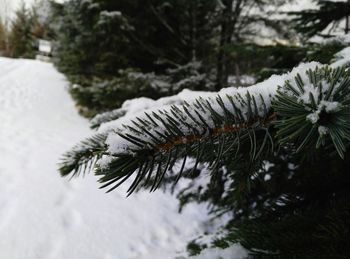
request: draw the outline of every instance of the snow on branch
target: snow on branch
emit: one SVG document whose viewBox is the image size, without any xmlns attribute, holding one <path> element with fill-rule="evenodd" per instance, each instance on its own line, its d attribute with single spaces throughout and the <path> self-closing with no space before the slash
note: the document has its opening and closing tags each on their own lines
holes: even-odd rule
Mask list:
<svg viewBox="0 0 350 259">
<path fill-rule="evenodd" d="M 108 152 L 111 154 L 125 154 L 132 153 L 141 149 L 151 149 L 155 147 L 161 149 L 168 146 L 170 136 L 174 137 L 173 142 L 195 140 L 207 136 L 210 132 L 215 133 L 242 127 L 243 123 L 248 123 L 253 121 L 257 118 L 265 118 L 269 113 L 271 108 L 271 104 L 276 94 L 278 87 L 284 85 L 286 81 L 293 81 L 297 74 L 304 74 L 306 70 L 315 68 L 322 65 L 313 61 L 313 63 L 301 64 L 290 73 L 278 76 L 273 76 L 264 82 L 248 87 L 234 87 L 222 89 L 219 93 L 185 91 L 173 97 L 164 98 L 147 105 L 148 109 L 144 109 L 145 107 L 139 100 L 135 102 L 135 106 L 141 107 L 141 111 L 136 113 L 127 113 L 125 117 L 102 126 L 100 131 L 110 130 L 107 138 Z M 177 129 L 170 130 L 166 123 L 177 125 Z M 225 121 L 225 117 L 232 116 L 232 121 Z M 134 105 L 129 104 L 129 108 L 133 111 Z M 178 118 L 173 116 L 177 114 Z M 173 122 L 170 121 L 174 117 Z"/>
<path fill-rule="evenodd" d="M 128 191 L 129 195 L 141 184 L 147 186 L 152 182 L 151 190 L 157 189 L 167 172 L 181 160 L 176 181 L 180 178 L 186 166 L 186 159 L 194 158 L 193 171 L 201 163 L 208 163 L 211 170 L 217 170 L 223 159 L 247 159 L 253 163 L 259 161 L 272 154 L 277 145 L 292 145 L 298 153 L 308 147 L 310 152 L 321 146 L 334 147 L 340 156 L 344 156 L 346 141 L 350 141 L 350 72 L 345 67 L 333 68 L 313 62 L 299 65 L 289 73 L 278 76 L 273 76 L 261 83 L 249 87 L 227 88 L 217 93 L 211 92 L 194 92 L 186 90 L 177 95 L 160 99 L 156 101 L 146 98 L 140 98 L 126 102 L 121 109 L 101 116 L 95 119 L 101 125 L 98 132 L 102 138 L 85 141 L 82 148 L 77 147 L 65 156 L 61 168 L 62 175 L 68 175 L 73 167 L 73 175 L 81 172 L 80 168 L 93 159 L 98 160 L 95 171 L 104 187 L 110 186 L 110 192 L 126 181 L 135 174 L 134 179 Z M 92 154 L 85 147 L 93 146 L 95 150 Z"/>
</svg>

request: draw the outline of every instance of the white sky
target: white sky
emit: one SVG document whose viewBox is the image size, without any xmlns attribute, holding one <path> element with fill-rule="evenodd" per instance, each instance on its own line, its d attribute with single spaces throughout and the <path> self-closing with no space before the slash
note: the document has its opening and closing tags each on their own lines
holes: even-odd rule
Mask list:
<svg viewBox="0 0 350 259">
<path fill-rule="evenodd" d="M 36 1 L 40 1 L 38 0 L 0 0 L 0 18 L 9 17 L 11 17 L 16 9 L 20 6 L 21 3 L 25 3 L 28 6 L 32 4 Z M 65 0 L 54 0 L 57 2 L 63 2 L 67 0 Z"/>
<path fill-rule="evenodd" d="M 39 0 L 0 0 L 0 19 L 2 16 L 2 18 L 10 16 L 11 17 L 16 9 L 17 9 L 23 1 L 26 5 L 30 5 Z M 285 8 L 286 11 L 301 9 L 313 7 L 314 5 L 311 0 L 294 0 L 291 5 L 286 5 Z M 54 0 L 57 2 L 63 2 L 67 0 L 65 0 Z M 341 1 L 345 1 L 343 0 L 338 0 Z"/>
<path fill-rule="evenodd" d="M 23 1 L 26 5 L 30 5 L 34 3 L 34 0 L 0 0 L 0 17 L 3 19 L 7 19 L 7 18 L 12 16 L 14 12 L 20 5 Z"/>
</svg>

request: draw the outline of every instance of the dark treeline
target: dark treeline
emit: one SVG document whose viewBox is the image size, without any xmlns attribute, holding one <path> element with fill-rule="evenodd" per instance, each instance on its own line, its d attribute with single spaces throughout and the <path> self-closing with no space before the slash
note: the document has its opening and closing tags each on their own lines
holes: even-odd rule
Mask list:
<svg viewBox="0 0 350 259">
<path fill-rule="evenodd" d="M 246 71 L 239 71 L 239 60 L 232 57 L 232 44 L 245 44 L 251 35 L 257 32 L 254 26 L 268 26 L 273 31 L 281 27 L 282 21 L 268 21 L 268 16 L 256 12 L 271 4 L 271 1 L 242 0 L 227 0 L 223 1 L 201 0 L 190 1 L 180 0 L 161 1 L 157 0 L 109 1 L 103 0 L 89 1 L 71 0 L 62 5 L 54 4 L 54 23 L 58 25 L 55 36 L 56 48 L 54 61 L 59 69 L 66 74 L 76 86 L 71 92 L 81 106 L 98 111 L 116 108 L 125 100 L 134 97 L 143 96 L 155 98 L 176 93 L 185 88 L 200 90 L 217 90 L 228 85 L 229 75 L 238 75 Z M 102 85 L 110 90 L 104 91 L 103 98 L 99 92 Z M 153 86 L 156 79 L 162 82 L 162 87 Z M 133 72 L 142 73 L 143 76 L 133 77 Z M 144 86 L 140 90 L 139 83 Z M 119 101 L 115 102 L 117 95 Z"/>
</svg>

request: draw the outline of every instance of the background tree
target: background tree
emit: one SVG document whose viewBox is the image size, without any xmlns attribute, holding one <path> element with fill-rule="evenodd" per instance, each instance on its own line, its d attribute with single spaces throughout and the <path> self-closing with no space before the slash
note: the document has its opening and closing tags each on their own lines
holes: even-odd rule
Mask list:
<svg viewBox="0 0 350 259">
<path fill-rule="evenodd" d="M 262 14 L 258 20 L 257 15 L 265 7 L 272 5 L 270 1 L 241 0 L 224 3 L 220 1 L 199 0 L 191 1 L 177 0 L 165 1 L 153 0 L 141 1 L 137 0 L 127 1 L 94 0 L 90 1 L 72 0 L 61 4 L 53 3 L 54 14 L 55 42 L 54 60 L 57 67 L 68 76 L 73 85 L 71 92 L 84 114 L 89 116 L 112 109 L 119 108 L 121 103 L 129 98 L 142 96 L 156 98 L 177 93 L 186 87 L 190 89 L 203 90 L 215 90 L 228 85 L 229 75 L 235 74 L 239 76 L 239 60 L 232 61 L 232 43 L 238 41 L 242 44 L 246 43 L 246 35 L 251 36 L 253 25 L 261 24 Z M 144 73 L 143 78 L 147 78 L 148 82 L 143 83 L 151 87 L 139 88 L 139 84 L 130 80 L 128 73 Z M 118 101 L 114 101 L 115 96 L 119 96 Z M 129 82 L 125 86 L 120 82 Z M 176 75 L 170 71 L 178 71 Z M 161 81 L 163 89 L 159 87 Z M 153 82 L 149 83 L 152 77 Z"/>
<path fill-rule="evenodd" d="M 273 30 L 282 36 L 291 37 L 285 33 L 287 26 L 279 19 L 269 17 L 269 12 L 264 9 L 271 7 L 277 7 L 289 1 L 235 0 L 223 0 L 218 2 L 217 11 L 217 21 L 219 26 L 218 33 L 218 37 L 219 41 L 217 45 L 217 69 L 216 90 L 228 86 L 228 79 L 229 75 L 234 75 L 239 76 L 240 73 L 238 63 L 239 61 L 234 59 L 230 54 L 230 48 L 235 44 L 252 43 L 252 34 L 253 36 L 253 41 L 258 38 L 261 33 L 261 30 Z"/>
<path fill-rule="evenodd" d="M 73 51 L 65 53 L 68 44 L 60 44 L 61 48 L 57 48 L 57 58 L 59 67 L 65 63 L 64 56 L 74 56 L 79 59 L 80 52 L 74 50 L 84 49 L 86 54 L 90 56 L 90 64 L 94 64 L 100 55 L 116 53 L 120 49 L 118 56 L 128 60 L 120 61 L 116 56 L 105 62 L 105 67 L 111 66 L 115 69 L 106 74 L 115 76 L 119 68 L 136 67 L 144 72 L 157 71 L 163 71 L 168 68 L 186 64 L 191 61 L 198 60 L 206 54 L 210 54 L 210 28 L 207 24 L 211 22 L 209 10 L 216 9 L 212 1 L 197 0 L 192 2 L 180 1 L 169 1 L 165 3 L 161 1 L 106 1 L 85 2 L 77 1 L 69 1 L 63 5 L 56 5 L 57 17 L 62 27 L 57 31 L 57 42 L 71 41 L 70 47 Z M 100 70 L 84 68 L 84 64 L 88 63 L 81 54 L 82 61 L 76 66 L 81 68 L 81 72 L 98 74 Z M 80 46 L 77 38 L 85 36 L 85 45 Z M 109 43 L 102 42 L 106 35 L 117 35 L 108 39 Z M 96 53 L 96 45 L 106 44 L 99 48 L 101 53 Z M 101 15 L 109 15 L 109 20 L 104 19 Z M 75 34 L 68 32 L 64 29 L 75 30 Z M 95 42 L 91 42 L 92 38 L 90 35 L 94 35 Z M 75 23 L 70 22 L 73 18 L 77 19 Z M 94 48 L 94 51 L 89 51 L 88 48 Z M 116 17 L 110 17 L 114 13 Z M 161 43 L 158 38 L 162 38 Z"/>
<path fill-rule="evenodd" d="M 296 25 L 296 29 L 307 37 L 311 37 L 317 34 L 323 33 L 330 34 L 335 28 L 339 27 L 339 22 L 344 22 L 344 32 L 347 33 L 349 32 L 350 1 L 344 1 L 319 0 L 317 0 L 317 9 L 313 9 L 303 10 L 299 12 L 290 12 L 289 15 L 296 15 L 296 17 L 293 21 Z M 326 29 L 329 29 L 329 32 L 325 32 Z"/>
<path fill-rule="evenodd" d="M 7 49 L 7 29 L 3 23 L 4 22 L 0 21 L 0 56 L 5 54 Z"/>
<path fill-rule="evenodd" d="M 131 97 L 143 96 L 156 98 L 181 91 L 185 87 L 195 89 L 205 81 L 201 75 L 210 73 L 213 66 L 211 61 L 214 48 L 212 41 L 212 29 L 209 25 L 212 19 L 207 11 L 213 9 L 213 2 L 205 0 L 191 2 L 176 0 L 166 2 L 160 1 L 84 1 L 76 0 L 67 2 L 62 5 L 53 3 L 56 47 L 54 53 L 54 61 L 58 68 L 67 75 L 73 84 L 78 87 L 71 88 L 71 92 L 81 106 L 102 111 L 119 107 L 122 102 Z M 203 84 L 201 89 L 209 89 L 212 84 Z M 139 83 L 141 78 L 147 79 L 142 88 Z M 140 76 L 138 80 L 129 80 L 134 77 L 136 71 Z M 104 94 L 99 94 L 103 84 Z M 115 102 L 115 96 L 119 96 L 119 101 Z M 192 78 L 185 82 L 184 78 Z M 169 77 L 176 74 L 174 78 Z"/>
<path fill-rule="evenodd" d="M 30 11 L 26 7 L 23 3 L 20 8 L 16 11 L 15 16 L 10 26 L 10 30 L 8 38 L 9 40 L 10 56 L 16 58 L 20 57 L 25 58 L 32 58 L 35 56 L 35 52 L 37 48 L 37 43 L 35 38 L 33 34 L 33 29 L 35 22 L 35 18 Z"/>
<path fill-rule="evenodd" d="M 9 53 L 8 47 L 8 33 L 10 6 L 10 4 L 8 0 L 1 0 L 0 3 L 0 55 L 5 55 L 6 57 Z"/>
</svg>

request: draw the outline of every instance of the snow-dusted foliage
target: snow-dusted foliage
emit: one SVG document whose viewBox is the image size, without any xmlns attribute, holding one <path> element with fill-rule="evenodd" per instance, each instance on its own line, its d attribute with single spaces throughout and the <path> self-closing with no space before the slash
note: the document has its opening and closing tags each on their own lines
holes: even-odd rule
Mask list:
<svg viewBox="0 0 350 259">
<path fill-rule="evenodd" d="M 122 12 L 118 11 L 108 11 L 104 10 L 100 12 L 98 21 L 96 24 L 97 28 L 100 28 L 101 30 L 106 29 L 103 27 L 108 26 L 118 26 L 121 30 L 126 31 L 130 31 L 134 30 L 133 26 L 130 25 L 127 18 L 123 16 Z"/>
<path fill-rule="evenodd" d="M 167 142 L 160 135 L 166 136 L 168 133 L 166 128 L 161 121 L 166 119 L 167 115 L 179 109 L 183 115 L 183 120 L 184 124 L 189 126 L 178 128 L 184 136 L 195 134 L 204 135 L 209 134 L 208 129 L 202 129 L 199 123 L 197 128 L 194 121 L 204 121 L 210 129 L 214 130 L 218 126 L 209 111 L 199 114 L 194 107 L 210 105 L 213 110 L 220 116 L 225 116 L 226 111 L 234 115 L 239 109 L 242 119 L 247 122 L 251 116 L 265 117 L 270 111 L 272 102 L 279 86 L 283 86 L 286 80 L 291 81 L 299 74 L 304 74 L 309 69 L 314 69 L 318 66 L 323 66 L 318 63 L 310 63 L 308 64 L 302 64 L 290 73 L 279 76 L 273 76 L 269 79 L 263 82 L 247 88 L 243 87 L 238 88 L 234 87 L 224 89 L 217 93 L 199 93 L 186 91 L 176 97 L 160 99 L 158 103 L 164 104 L 164 100 L 172 102 L 177 99 L 186 101 L 186 105 L 174 106 L 169 105 L 161 107 L 156 105 L 150 109 L 141 109 L 141 112 L 133 113 L 131 117 L 126 115 L 120 120 L 113 121 L 102 127 L 104 131 L 107 127 L 110 132 L 107 139 L 108 150 L 109 154 L 125 153 L 144 148 L 151 148 L 151 146 L 133 144 L 121 135 L 130 133 L 130 128 L 135 126 L 135 119 L 143 121 L 148 125 L 147 129 L 151 135 L 159 136 L 157 140 Z M 257 107 L 256 111 L 251 111 L 245 99 L 249 95 L 253 107 Z M 147 141 L 151 137 L 146 133 L 137 136 L 143 141 Z M 157 123 L 151 122 L 156 120 Z M 224 125 L 219 126 L 224 128 Z M 183 141 L 188 141 L 184 138 Z"/>
<path fill-rule="evenodd" d="M 81 106 L 100 111 L 113 110 L 116 108 L 119 110 L 124 102 L 130 103 L 130 99 L 144 98 L 143 100 L 149 99 L 148 103 L 153 101 L 149 98 L 156 99 L 178 93 L 185 89 L 198 90 L 203 89 L 208 90 L 214 88 L 213 80 L 207 75 L 202 70 L 201 64 L 197 63 L 190 63 L 184 66 L 179 66 L 175 69 L 169 69 L 166 74 L 157 74 L 153 72 L 145 73 L 135 69 L 131 69 L 119 70 L 117 75 L 110 78 L 104 79 L 96 77 L 92 79 L 87 79 L 81 76 L 73 80 L 78 82 L 73 84 L 70 90 L 73 96 Z M 97 126 L 95 124 L 96 120 L 93 120 L 93 127 Z M 143 102 L 141 102 L 139 107 L 143 108 Z"/>
<path fill-rule="evenodd" d="M 183 89 L 190 89 L 194 90 L 205 89 L 214 89 L 214 76 L 210 75 L 210 74 L 203 71 L 204 66 L 203 66 L 202 62 L 197 61 L 193 61 L 186 64 L 172 69 L 168 69 L 167 73 L 168 79 L 171 83 L 173 92 L 177 92 Z"/>
<path fill-rule="evenodd" d="M 349 133 L 348 114 L 349 110 L 348 106 L 350 98 L 349 95 L 349 71 L 344 67 L 337 67 L 335 70 L 328 66 L 320 68 L 316 67 L 316 70 L 307 70 L 302 74 L 298 74 L 292 82 L 287 81 L 284 88 L 279 89 L 275 106 L 276 112 L 284 118 L 277 123 L 278 133 L 284 142 L 294 140 L 298 147 L 297 152 L 301 150 L 307 145 L 311 143 L 318 148 L 326 143 L 326 135 L 329 133 L 333 143 L 339 155 L 343 157 L 346 150 L 344 142 L 349 138 Z M 298 139 L 302 136 L 308 136 L 299 144 Z M 305 116 L 307 122 L 300 128 L 301 123 L 305 120 Z M 289 104 L 293 109 L 287 108 Z"/>
</svg>

